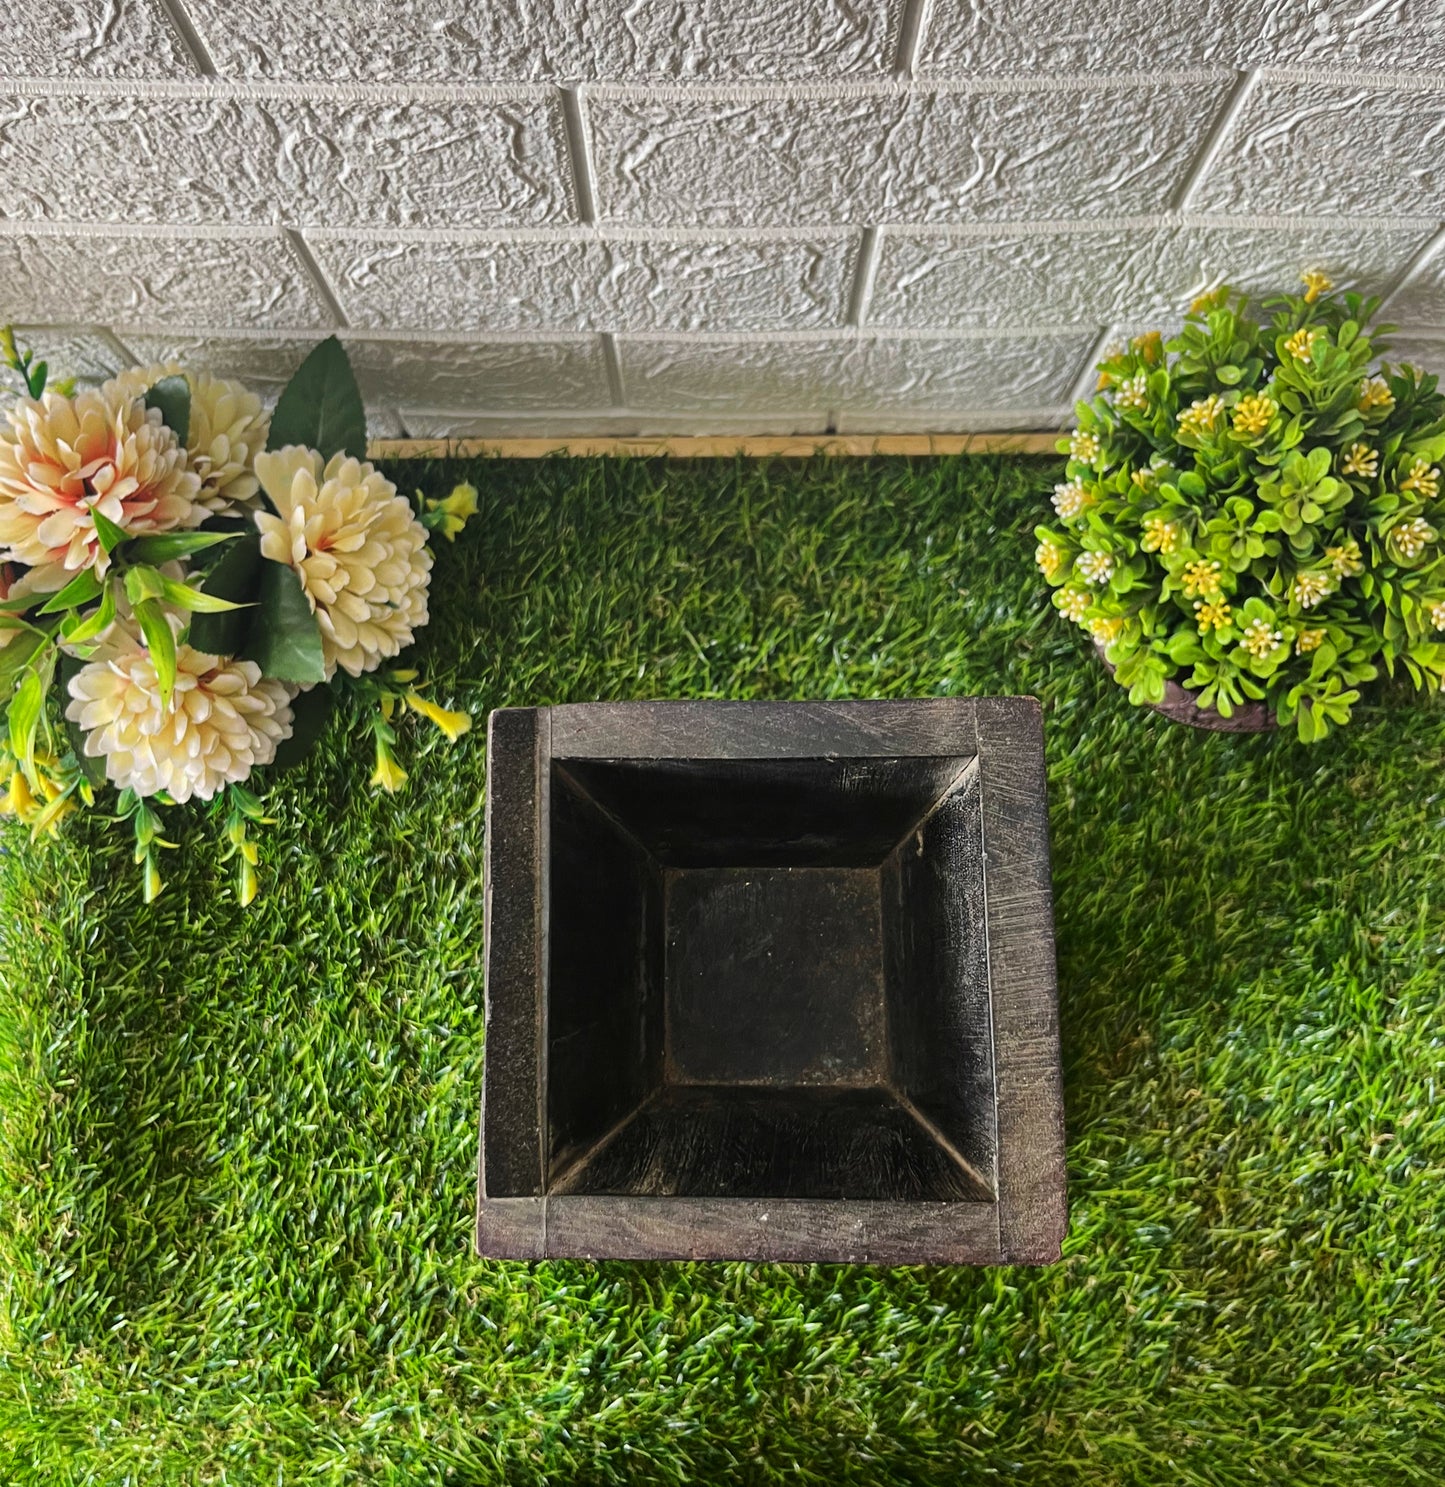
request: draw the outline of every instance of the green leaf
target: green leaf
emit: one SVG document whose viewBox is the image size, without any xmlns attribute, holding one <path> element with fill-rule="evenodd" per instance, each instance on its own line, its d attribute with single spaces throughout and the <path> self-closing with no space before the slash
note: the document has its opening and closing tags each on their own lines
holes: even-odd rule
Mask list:
<svg viewBox="0 0 1445 1487">
<path fill-rule="evenodd" d="M 303 685 L 321 682 L 325 675 L 320 629 L 297 576 L 289 566 L 263 559 L 258 605 L 254 613 L 241 656 L 257 662 L 266 676 Z"/>
<path fill-rule="evenodd" d="M 100 546 L 108 556 L 122 543 L 127 540 L 126 533 L 102 513 L 98 508 L 92 507 L 90 513 Z"/>
<path fill-rule="evenodd" d="M 169 709 L 176 676 L 177 660 L 175 638 L 165 613 L 155 599 L 145 599 L 133 605 L 133 613 L 143 633 L 156 673 L 163 708 Z"/>
<path fill-rule="evenodd" d="M 83 645 L 96 637 L 112 623 L 116 613 L 115 590 L 114 585 L 106 584 L 100 607 L 87 617 L 71 616 L 61 624 L 60 643 L 69 646 Z"/>
<path fill-rule="evenodd" d="M 363 460 L 366 455 L 366 425 L 362 399 L 346 351 L 334 335 L 319 344 L 307 357 L 283 391 L 272 416 L 267 448 L 274 451 L 289 445 L 302 445 L 318 450 L 325 461 L 341 451 Z"/>
<path fill-rule="evenodd" d="M 33 763 L 35 740 L 43 708 L 45 683 L 38 671 L 30 667 L 23 673 L 9 704 L 8 713 L 9 748 L 30 782 L 35 783 Z"/>
<path fill-rule="evenodd" d="M 201 587 L 205 594 L 239 605 L 254 605 L 259 593 L 262 562 L 259 535 L 253 530 L 239 536 L 207 573 Z M 215 613 L 198 612 L 190 623 L 189 645 L 210 655 L 231 656 L 242 651 L 254 611 L 235 609 Z"/>
<path fill-rule="evenodd" d="M 211 547 L 234 540 L 238 533 L 226 531 L 193 531 L 147 536 L 135 539 L 127 553 L 141 563 L 161 564 L 186 558 Z"/>
<path fill-rule="evenodd" d="M 104 587 L 91 569 L 84 569 L 43 604 L 37 613 L 43 615 L 80 607 L 90 603 L 101 596 Z"/>
<path fill-rule="evenodd" d="M 16 679 L 34 657 L 48 642 L 48 636 L 39 630 L 17 635 L 0 648 L 0 700 L 8 695 Z"/>
<path fill-rule="evenodd" d="M 333 710 L 334 696 L 329 687 L 315 687 L 298 695 L 292 703 L 294 725 L 292 734 L 278 745 L 273 765 L 281 772 L 297 767 L 311 754 Z"/>
<path fill-rule="evenodd" d="M 162 578 L 162 595 L 167 602 L 189 613 L 223 613 L 247 606 L 206 593 L 201 590 L 173 580 Z"/>
<path fill-rule="evenodd" d="M 154 567 L 139 565 L 127 570 L 124 576 L 124 585 L 127 596 L 133 605 L 161 598 L 164 594 L 167 581 Z"/>
<path fill-rule="evenodd" d="M 76 722 L 66 717 L 66 729 L 73 752 L 87 780 L 95 787 L 105 783 L 106 778 L 104 757 L 86 755 L 85 746 L 88 735 Z M 62 697 L 62 711 L 69 698 L 70 682 L 85 664 L 83 660 L 69 656 L 62 656 L 59 671 Z"/>
<path fill-rule="evenodd" d="M 148 391 L 145 398 L 145 407 L 159 410 L 165 424 L 174 434 L 179 445 L 184 448 L 187 442 L 191 407 L 191 395 L 188 380 L 184 375 L 173 375 L 158 380 Z"/>
</svg>

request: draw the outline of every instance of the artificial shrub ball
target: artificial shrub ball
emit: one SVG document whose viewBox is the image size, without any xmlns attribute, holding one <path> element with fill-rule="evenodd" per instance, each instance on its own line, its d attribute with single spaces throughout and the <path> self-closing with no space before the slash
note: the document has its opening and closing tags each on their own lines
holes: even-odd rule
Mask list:
<svg viewBox="0 0 1445 1487">
<path fill-rule="evenodd" d="M 1383 361 L 1389 327 L 1372 324 L 1379 301 L 1331 292 L 1327 279 L 1311 273 L 1304 293 L 1265 302 L 1268 324 L 1252 318 L 1249 303 L 1226 286 L 1194 302 L 1177 338 L 1146 333 L 1100 363 L 1097 395 L 1078 407 L 1078 426 L 1060 446 L 1070 457 L 1052 500 L 1058 522 L 1037 528 L 1036 558 L 1062 615 L 1091 634 L 1135 704 L 1161 703 L 1172 678 L 1225 718 L 1248 701 L 1263 701 L 1307 743 L 1348 722 L 1363 684 L 1402 671 L 1420 690 L 1435 692 L 1445 676 L 1445 519 L 1440 462 L 1445 459 L 1445 402 L 1434 376 Z"/>
</svg>

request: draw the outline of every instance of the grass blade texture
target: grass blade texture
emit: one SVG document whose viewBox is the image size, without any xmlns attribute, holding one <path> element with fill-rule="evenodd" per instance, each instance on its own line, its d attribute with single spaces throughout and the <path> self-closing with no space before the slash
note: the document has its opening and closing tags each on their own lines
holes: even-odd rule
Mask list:
<svg viewBox="0 0 1445 1487">
<path fill-rule="evenodd" d="M 200 811 L 166 813 L 186 852 L 167 854 L 167 894 L 144 908 L 125 835 L 83 818 L 45 850 L 10 832 L 0 866 L 0 1482 L 47 1484 L 322 1484 L 747 1483 L 1434 1484 L 1445 1471 L 1445 1005 L 1445 708 L 1389 692 L 1325 745 L 1195 733 L 1129 707 L 1079 632 L 1059 624 L 1030 560 L 1055 461 L 960 459 L 786 463 L 558 461 L 398 466 L 395 478 L 436 495 L 470 477 L 483 505 L 456 545 L 440 544 L 420 660 L 439 700 L 470 707 L 636 697 L 826 697 L 1032 692 L 1044 699 L 1050 756 L 1072 1216 L 1064 1263 L 1043 1271 L 479 1262 L 469 1253 L 482 1037 L 483 730 L 450 747 L 416 720 L 402 748 L 412 784 L 395 798 L 365 793 L 369 743 L 338 717 L 318 755 L 272 790 L 263 900 L 239 910 Z"/>
</svg>

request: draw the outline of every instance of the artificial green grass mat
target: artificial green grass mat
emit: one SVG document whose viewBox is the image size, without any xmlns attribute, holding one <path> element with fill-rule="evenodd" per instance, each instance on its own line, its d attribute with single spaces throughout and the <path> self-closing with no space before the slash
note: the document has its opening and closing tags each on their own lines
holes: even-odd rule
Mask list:
<svg viewBox="0 0 1445 1487">
<path fill-rule="evenodd" d="M 181 841 L 164 898 L 144 908 L 122 836 L 85 821 L 44 851 L 10 835 L 0 874 L 0 1482 L 58 1484 L 976 1483 L 1435 1483 L 1445 1471 L 1445 1110 L 1444 709 L 1397 692 L 1362 709 L 1352 729 L 1308 751 L 1286 737 L 1210 737 L 1135 711 L 1051 608 L 1030 557 L 1054 462 L 966 459 L 792 464 L 566 461 L 394 467 L 398 479 L 442 492 L 463 468 L 481 491 L 481 511 L 454 548 L 441 543 L 421 661 L 440 699 L 468 706 L 480 726 L 456 747 L 412 731 L 410 788 L 393 799 L 368 794 L 366 742 L 341 731 L 272 793 L 263 900 L 242 912 L 208 851 L 204 811 L 169 813 Z M 496 705 L 639 697 L 863 697 L 1035 692 L 1048 729 L 1071 1202 L 1065 1261 L 1045 1270 L 480 1262 L 470 1252 L 482 1040 L 481 933 L 485 713 Z"/>
</svg>

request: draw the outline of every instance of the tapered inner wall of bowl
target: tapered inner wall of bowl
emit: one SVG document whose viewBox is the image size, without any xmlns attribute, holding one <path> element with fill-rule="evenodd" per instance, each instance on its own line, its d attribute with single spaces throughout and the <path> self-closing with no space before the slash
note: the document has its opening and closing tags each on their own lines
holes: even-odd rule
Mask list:
<svg viewBox="0 0 1445 1487">
<path fill-rule="evenodd" d="M 978 769 L 969 757 L 931 756 L 883 759 L 553 760 L 550 781 L 547 844 L 548 951 L 545 978 L 545 1102 L 549 1192 L 688 1197 L 980 1200 L 993 1193 L 996 1137 Z"/>
</svg>

